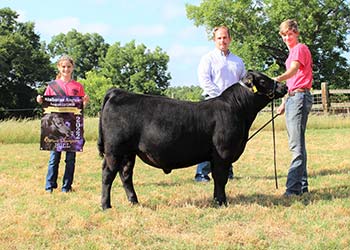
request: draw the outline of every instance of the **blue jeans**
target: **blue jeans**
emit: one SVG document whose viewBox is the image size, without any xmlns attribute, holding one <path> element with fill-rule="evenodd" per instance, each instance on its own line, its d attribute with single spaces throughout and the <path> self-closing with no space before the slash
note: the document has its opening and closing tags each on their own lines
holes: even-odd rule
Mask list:
<svg viewBox="0 0 350 250">
<path fill-rule="evenodd" d="M 304 189 L 308 187 L 307 164 L 307 157 L 305 137 L 306 126 L 308 118 L 308 116 L 312 106 L 312 95 L 308 92 L 303 92 L 297 93 L 293 96 L 289 96 L 286 101 L 285 107 L 286 121 L 289 143 L 289 148 L 292 153 L 292 158 L 288 173 L 286 185 L 286 191 L 288 192 L 300 194 Z"/>
<path fill-rule="evenodd" d="M 204 161 L 206 162 L 199 163 L 197 167 L 196 174 L 196 175 L 199 174 L 208 175 L 211 171 L 210 162 L 208 161 Z"/>
<path fill-rule="evenodd" d="M 61 152 L 51 151 L 50 153 L 50 157 L 48 165 L 48 170 L 46 178 L 46 182 L 45 189 L 47 190 L 57 188 L 57 184 L 58 170 L 61 157 Z M 64 175 L 63 180 L 62 191 L 69 191 L 71 190 L 71 186 L 73 182 L 75 167 L 76 152 L 66 152 L 66 166 Z"/>
<path fill-rule="evenodd" d="M 211 171 L 210 162 L 208 161 L 204 161 L 206 162 L 199 163 L 197 166 L 196 175 L 208 175 Z M 233 176 L 233 168 L 234 167 L 230 166 L 230 170 L 229 170 L 232 174 L 232 178 Z"/>
</svg>

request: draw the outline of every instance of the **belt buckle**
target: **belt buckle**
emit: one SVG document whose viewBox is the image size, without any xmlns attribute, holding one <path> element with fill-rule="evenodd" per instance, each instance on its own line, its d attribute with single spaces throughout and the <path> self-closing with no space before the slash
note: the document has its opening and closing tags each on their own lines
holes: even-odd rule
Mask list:
<svg viewBox="0 0 350 250">
<path fill-rule="evenodd" d="M 295 93 L 297 92 L 293 91 L 289 91 L 288 94 L 288 96 L 295 96 Z"/>
</svg>

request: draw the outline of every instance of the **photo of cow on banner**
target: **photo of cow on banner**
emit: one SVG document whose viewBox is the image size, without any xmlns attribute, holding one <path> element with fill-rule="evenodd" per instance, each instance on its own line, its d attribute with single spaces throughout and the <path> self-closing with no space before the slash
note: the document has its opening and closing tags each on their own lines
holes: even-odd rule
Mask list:
<svg viewBox="0 0 350 250">
<path fill-rule="evenodd" d="M 83 126 L 83 98 L 76 96 L 43 96 L 43 116 L 41 120 L 41 130 L 40 149 L 45 150 L 61 152 L 62 151 L 79 152 L 83 152 L 84 139 L 83 135 L 84 131 Z"/>
</svg>

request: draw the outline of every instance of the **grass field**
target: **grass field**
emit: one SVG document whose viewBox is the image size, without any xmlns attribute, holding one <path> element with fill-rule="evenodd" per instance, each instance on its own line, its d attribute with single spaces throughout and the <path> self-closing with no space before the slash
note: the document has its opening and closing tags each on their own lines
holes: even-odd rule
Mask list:
<svg viewBox="0 0 350 250">
<path fill-rule="evenodd" d="M 276 135 L 278 179 L 279 189 L 274 188 L 272 133 L 268 127 L 250 140 L 243 155 L 235 164 L 235 179 L 226 185 L 229 207 L 216 208 L 212 203 L 213 183 L 202 184 L 193 182 L 195 167 L 173 171 L 168 175 L 137 160 L 134 175 L 134 184 L 141 204 L 132 207 L 128 202 L 118 177 L 112 189 L 112 209 L 103 212 L 100 207 L 101 179 L 101 160 L 98 156 L 93 126 L 87 124 L 87 131 L 91 131 L 83 152 L 77 154 L 77 166 L 72 193 L 65 194 L 56 190 L 51 194 L 44 192 L 44 185 L 49 151 L 39 151 L 39 142 L 3 142 L 4 129 L 9 123 L 0 123 L 0 249 L 161 249 L 325 249 L 349 249 L 350 241 L 350 130 L 348 126 L 348 118 L 339 122 L 334 118 L 326 127 L 317 116 L 310 119 L 310 128 L 307 132 L 308 163 L 310 192 L 301 197 L 287 199 L 282 197 L 290 158 L 288 149 L 286 132 L 283 128 L 283 120 L 278 118 Z M 16 136 L 17 126 L 15 122 L 8 129 L 7 137 Z M 27 121 L 25 128 L 35 130 L 31 128 L 38 121 Z M 59 178 L 60 186 L 64 167 L 62 160 Z M 22 133 L 29 137 L 30 132 Z"/>
</svg>

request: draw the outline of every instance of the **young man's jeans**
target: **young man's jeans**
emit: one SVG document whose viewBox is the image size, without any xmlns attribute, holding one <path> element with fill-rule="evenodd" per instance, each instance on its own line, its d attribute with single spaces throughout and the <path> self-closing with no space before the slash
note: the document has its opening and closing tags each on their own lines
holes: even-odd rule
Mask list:
<svg viewBox="0 0 350 250">
<path fill-rule="evenodd" d="M 298 92 L 293 96 L 289 96 L 286 101 L 285 108 L 286 119 L 286 123 L 289 141 L 289 148 L 292 153 L 292 157 L 291 164 L 289 169 L 288 174 L 286 185 L 286 192 L 291 193 L 300 194 L 308 189 L 307 172 L 307 156 L 305 139 L 306 123 L 307 125 L 308 116 L 312 106 L 312 96 L 309 91 L 304 92 Z"/>
<path fill-rule="evenodd" d="M 205 161 L 205 162 L 200 163 L 197 165 L 196 176 L 198 175 L 202 175 L 207 176 L 211 171 L 210 163 L 209 161 Z M 231 165 L 230 170 L 230 172 L 232 175 L 231 177 L 233 177 L 233 167 Z"/>
<path fill-rule="evenodd" d="M 52 189 L 57 188 L 57 184 L 58 170 L 61 157 L 61 152 L 51 151 L 50 153 L 50 157 L 48 165 L 48 170 L 46 180 L 46 184 L 45 189 L 48 190 Z M 65 163 L 66 161 L 65 174 L 64 172 L 62 191 L 66 191 L 66 192 L 71 190 L 71 186 L 73 182 L 74 172 L 75 168 L 75 164 L 76 152 L 66 152 L 66 158 Z"/>
<path fill-rule="evenodd" d="M 196 174 L 207 175 L 211 172 L 210 162 L 208 161 L 204 161 L 206 162 L 199 163 L 197 167 Z"/>
</svg>

